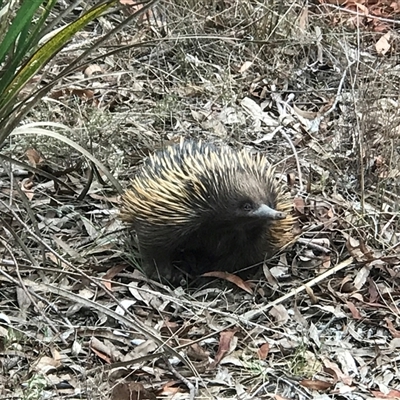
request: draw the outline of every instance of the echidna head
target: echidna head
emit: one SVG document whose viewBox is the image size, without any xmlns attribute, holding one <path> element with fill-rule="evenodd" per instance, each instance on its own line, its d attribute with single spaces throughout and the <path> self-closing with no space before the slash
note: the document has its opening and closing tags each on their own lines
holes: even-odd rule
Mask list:
<svg viewBox="0 0 400 400">
<path fill-rule="evenodd" d="M 205 196 L 208 200 L 206 207 L 202 209 L 215 221 L 230 221 L 238 223 L 263 223 L 276 220 L 281 220 L 286 218 L 286 214 L 275 209 L 278 195 L 275 191 L 275 185 L 269 185 L 269 180 L 265 181 L 261 181 L 253 174 L 244 171 L 240 172 L 237 171 L 233 174 L 227 174 L 221 179 L 216 179 L 217 185 L 208 183 L 205 187 L 209 188 L 209 193 Z"/>
</svg>

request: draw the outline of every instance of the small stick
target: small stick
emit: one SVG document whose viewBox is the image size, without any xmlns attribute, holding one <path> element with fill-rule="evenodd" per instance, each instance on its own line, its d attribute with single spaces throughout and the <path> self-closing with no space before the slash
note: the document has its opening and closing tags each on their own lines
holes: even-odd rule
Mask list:
<svg viewBox="0 0 400 400">
<path fill-rule="evenodd" d="M 168 368 L 173 375 L 180 380 L 188 387 L 189 391 L 189 398 L 190 400 L 194 400 L 197 393 L 196 387 L 187 379 L 180 374 L 172 365 L 167 357 L 164 354 L 163 358 Z"/>
<path fill-rule="evenodd" d="M 257 317 L 269 309 L 289 299 L 322 281 L 328 277 L 328 276 L 332 275 L 351 264 L 353 261 L 353 257 L 348 258 L 334 267 L 318 276 L 307 283 L 303 285 L 296 288 L 287 294 L 257 309 L 249 311 L 241 316 L 240 317 L 240 321 L 251 320 Z"/>
</svg>

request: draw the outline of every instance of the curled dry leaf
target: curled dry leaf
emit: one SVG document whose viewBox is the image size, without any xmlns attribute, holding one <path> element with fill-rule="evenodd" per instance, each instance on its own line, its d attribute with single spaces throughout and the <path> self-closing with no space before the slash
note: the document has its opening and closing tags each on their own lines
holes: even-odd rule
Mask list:
<svg viewBox="0 0 400 400">
<path fill-rule="evenodd" d="M 299 214 L 304 215 L 305 213 L 305 203 L 303 198 L 298 196 L 294 198 L 294 208 Z"/>
<path fill-rule="evenodd" d="M 234 284 L 240 288 L 253 295 L 253 291 L 247 282 L 243 281 L 243 279 L 242 279 L 236 275 L 227 273 L 228 272 L 220 271 L 212 271 L 206 273 L 201 276 L 206 277 L 213 277 L 223 279 L 230 282 Z"/>
<path fill-rule="evenodd" d="M 111 364 L 112 360 L 111 355 L 111 349 L 109 348 L 102 342 L 96 338 L 92 337 L 89 344 L 90 349 L 101 359 L 106 362 L 106 363 Z"/>
<path fill-rule="evenodd" d="M 283 325 L 288 321 L 289 317 L 289 315 L 287 310 L 282 304 L 278 304 L 270 309 L 269 313 L 274 319 L 276 324 L 279 325 Z"/>
<path fill-rule="evenodd" d="M 86 77 L 90 77 L 96 73 L 103 73 L 103 70 L 99 65 L 95 64 L 91 64 L 84 70 L 84 74 Z"/>
<path fill-rule="evenodd" d="M 28 148 L 30 149 L 26 150 L 25 155 L 27 158 L 30 165 L 34 167 L 38 167 L 44 163 L 44 159 L 41 154 L 40 152 L 33 148 Z"/>
<path fill-rule="evenodd" d="M 195 360 L 198 361 L 204 361 L 209 359 L 210 353 L 202 348 L 198 343 L 194 343 L 189 346 L 187 350 L 187 354 L 190 358 Z"/>
<path fill-rule="evenodd" d="M 160 330 L 161 333 L 169 334 L 177 332 L 181 329 L 181 325 L 178 323 L 174 321 L 170 321 L 167 317 L 164 321 L 162 326 Z"/>
<path fill-rule="evenodd" d="M 353 284 L 356 289 L 359 290 L 363 287 L 364 287 L 366 283 L 369 276 L 370 276 L 370 272 L 371 268 L 369 266 L 365 266 L 360 269 L 355 278 Z"/>
<path fill-rule="evenodd" d="M 306 111 L 299 108 L 294 104 L 293 103 L 293 108 L 297 115 L 309 120 L 313 120 L 318 116 L 318 112 Z"/>
<path fill-rule="evenodd" d="M 47 374 L 50 372 L 55 370 L 61 366 L 61 362 L 60 359 L 56 359 L 51 357 L 43 356 L 45 357 L 40 358 L 34 366 L 34 370 L 42 374 Z"/>
<path fill-rule="evenodd" d="M 387 317 L 386 316 L 385 320 L 387 327 L 394 339 L 395 338 L 400 338 L 400 331 L 396 329 L 391 320 Z"/>
<path fill-rule="evenodd" d="M 252 66 L 253 62 L 249 61 L 247 61 L 243 63 L 239 70 L 240 73 L 242 73 L 246 71 Z"/>
<path fill-rule="evenodd" d="M 356 307 L 355 304 L 349 301 L 346 302 L 346 303 L 348 307 L 351 312 L 353 318 L 357 320 L 363 319 L 359 311 Z"/>
<path fill-rule="evenodd" d="M 180 386 L 180 382 L 174 381 L 168 381 L 163 387 L 157 394 L 157 395 L 162 396 L 160 395 L 167 396 L 172 399 L 175 394 L 180 393 L 182 392 L 182 388 Z"/>
<path fill-rule="evenodd" d="M 332 387 L 333 384 L 330 382 L 319 380 L 310 380 L 307 379 L 300 381 L 300 384 L 305 387 L 310 389 L 317 390 L 326 390 Z"/>
<path fill-rule="evenodd" d="M 376 50 L 379 56 L 380 55 L 384 55 L 390 50 L 390 46 L 391 47 L 389 42 L 391 34 L 392 33 L 388 32 L 382 36 L 375 45 Z"/>
<path fill-rule="evenodd" d="M 23 179 L 20 183 L 21 189 L 25 194 L 28 199 L 28 200 L 32 201 L 32 200 L 34 196 L 33 183 L 31 179 L 29 178 L 25 178 L 27 179 Z"/>
<path fill-rule="evenodd" d="M 123 383 L 119 383 L 114 387 L 112 391 L 111 400 L 156 400 L 156 396 L 145 388 L 142 383 L 138 382 L 127 382 Z"/>
<path fill-rule="evenodd" d="M 371 390 L 371 392 L 377 399 L 399 399 L 400 397 L 400 390 L 390 389 L 387 393 L 379 392 L 381 391 Z"/>
<path fill-rule="evenodd" d="M 372 261 L 374 258 L 373 252 L 365 245 L 365 243 L 350 236 L 349 236 L 346 243 L 346 246 L 351 256 L 355 258 L 358 262 Z"/>
<path fill-rule="evenodd" d="M 102 278 L 103 284 L 108 288 L 106 289 L 110 290 L 112 289 L 111 284 L 111 282 L 107 282 L 112 280 L 112 279 L 126 268 L 126 265 L 120 264 L 118 264 L 111 267 Z"/>
<path fill-rule="evenodd" d="M 266 359 L 268 355 L 270 350 L 270 346 L 268 342 L 264 343 L 263 343 L 258 350 L 257 353 L 260 360 L 264 360 Z"/>
<path fill-rule="evenodd" d="M 219 364 L 223 357 L 233 351 L 236 346 L 237 342 L 237 337 L 234 341 L 236 330 L 227 330 L 222 332 L 221 331 L 218 350 L 214 360 L 210 366 L 210 370 L 214 368 Z"/>
<path fill-rule="evenodd" d="M 335 363 L 331 361 L 327 358 L 324 358 L 323 361 L 324 366 L 324 370 L 335 378 L 336 381 L 340 381 L 347 385 L 351 385 L 352 381 L 352 378 L 342 372 L 339 366 Z"/>
</svg>

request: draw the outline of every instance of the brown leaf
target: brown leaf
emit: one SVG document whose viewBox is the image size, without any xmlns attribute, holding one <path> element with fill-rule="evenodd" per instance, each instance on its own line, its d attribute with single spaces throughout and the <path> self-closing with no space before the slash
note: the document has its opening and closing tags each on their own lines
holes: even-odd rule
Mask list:
<svg viewBox="0 0 400 400">
<path fill-rule="evenodd" d="M 163 333 L 174 333 L 181 329 L 181 324 L 175 321 L 171 321 L 167 318 L 166 318 L 160 330 L 162 334 Z"/>
<path fill-rule="evenodd" d="M 68 98 L 72 96 L 76 96 L 82 100 L 93 103 L 96 107 L 99 103 L 97 99 L 96 99 L 93 91 L 91 90 L 86 89 L 70 88 L 65 88 L 67 89 L 56 90 L 51 92 L 50 96 L 51 98 L 58 99 L 66 97 Z"/>
<path fill-rule="evenodd" d="M 156 400 L 156 396 L 152 393 L 145 389 L 142 383 L 138 382 L 127 382 L 125 383 L 119 383 L 115 386 L 112 391 L 111 400 Z"/>
<path fill-rule="evenodd" d="M 396 330 L 396 329 L 393 324 L 391 320 L 387 317 L 384 319 L 387 325 L 387 327 L 394 338 L 400 338 L 400 331 Z"/>
<path fill-rule="evenodd" d="M 37 361 L 34 365 L 34 370 L 41 373 L 42 374 L 47 374 L 51 371 L 53 371 L 60 367 L 62 365 L 59 359 L 44 356 L 37 360 Z"/>
<path fill-rule="evenodd" d="M 387 394 L 383 394 L 385 393 L 379 391 L 371 390 L 371 392 L 375 397 L 383 399 L 393 399 L 391 398 L 399 399 L 400 397 L 400 391 L 392 389 Z"/>
<path fill-rule="evenodd" d="M 192 359 L 199 361 L 204 361 L 209 359 L 210 353 L 202 348 L 198 343 L 192 343 L 187 349 L 187 355 Z"/>
<path fill-rule="evenodd" d="M 375 283 L 372 279 L 368 279 L 369 285 L 368 289 L 369 297 L 368 302 L 373 303 L 377 302 L 380 298 L 380 295 L 377 289 L 377 287 Z"/>
<path fill-rule="evenodd" d="M 317 304 L 318 303 L 318 299 L 315 295 L 313 290 L 310 286 L 306 285 L 305 288 L 308 295 L 312 301 L 313 304 Z"/>
<path fill-rule="evenodd" d="M 344 383 L 344 384 L 348 386 L 352 384 L 352 378 L 349 376 L 343 373 L 337 364 L 331 361 L 327 358 L 324 358 L 323 361 L 325 371 L 332 375 L 335 379 L 335 381 L 340 381 Z"/>
<path fill-rule="evenodd" d="M 89 344 L 90 349 L 101 359 L 106 362 L 106 363 L 111 364 L 112 362 L 110 354 L 110 350 L 101 342 L 96 338 L 92 337 Z"/>
<path fill-rule="evenodd" d="M 317 390 L 326 390 L 332 387 L 332 383 L 320 380 L 310 380 L 306 379 L 301 381 L 300 380 L 300 384 L 305 387 L 310 389 Z"/>
<path fill-rule="evenodd" d="M 107 282 L 105 281 L 111 280 L 119 273 L 125 269 L 126 267 L 126 265 L 121 264 L 117 264 L 110 268 L 102 278 L 103 282 L 103 283 L 108 290 L 111 290 L 111 282 Z"/>
<path fill-rule="evenodd" d="M 173 396 L 178 393 L 182 392 L 182 390 L 179 385 L 179 382 L 175 381 L 168 381 L 163 387 L 157 394 L 159 396 L 163 395 L 166 396 L 170 396 L 169 398 L 173 398 L 172 395 Z"/>
<path fill-rule="evenodd" d="M 289 400 L 288 398 L 278 395 L 280 394 L 275 394 L 274 396 L 276 400 Z"/>
<path fill-rule="evenodd" d="M 214 368 L 219 364 L 223 357 L 231 351 L 231 344 L 235 334 L 238 331 L 235 329 L 231 330 L 227 330 L 220 333 L 220 338 L 218 350 L 214 360 L 210 365 L 210 369 Z"/>
<path fill-rule="evenodd" d="M 269 354 L 270 346 L 268 342 L 264 343 L 263 343 L 258 350 L 258 356 L 260 360 L 265 360 Z"/>
<path fill-rule="evenodd" d="M 30 165 L 34 167 L 39 167 L 44 162 L 44 158 L 42 156 L 40 152 L 33 148 L 28 148 L 30 149 L 26 150 L 25 155 L 27 158 Z"/>
<path fill-rule="evenodd" d="M 31 201 L 32 200 L 34 196 L 33 183 L 31 179 L 29 178 L 24 178 L 20 183 L 21 189 L 29 200 Z"/>
<path fill-rule="evenodd" d="M 353 318 L 357 320 L 363 319 L 360 313 L 354 304 L 353 302 L 347 301 L 346 303 L 351 312 Z"/>
<path fill-rule="evenodd" d="M 241 278 L 236 275 L 232 274 L 222 271 L 213 271 L 205 273 L 201 276 L 206 277 L 213 277 L 223 279 L 232 283 L 250 294 L 253 294 L 253 291 L 248 282 L 243 281 Z"/>
<path fill-rule="evenodd" d="M 305 213 L 305 203 L 303 198 L 298 196 L 294 198 L 294 208 L 299 214 L 304 215 Z"/>
</svg>

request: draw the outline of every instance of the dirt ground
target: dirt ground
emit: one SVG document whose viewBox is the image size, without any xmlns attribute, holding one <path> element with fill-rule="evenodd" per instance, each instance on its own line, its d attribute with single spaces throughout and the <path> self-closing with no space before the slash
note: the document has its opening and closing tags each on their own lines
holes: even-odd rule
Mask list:
<svg viewBox="0 0 400 400">
<path fill-rule="evenodd" d="M 69 138 L 73 144 L 43 135 L 14 135 L 3 149 L 0 167 L 0 210 L 6 217 L 0 231 L 0 399 L 244 399 L 377 399 L 400 398 L 399 159 L 399 6 L 393 1 L 242 1 L 236 0 L 205 1 L 160 1 L 144 17 L 125 28 L 95 55 L 119 49 L 65 79 L 33 110 L 24 123 L 35 123 Z M 201 284 L 176 287 L 149 281 L 140 273 L 140 259 L 118 214 L 119 195 L 147 155 L 183 137 L 210 141 L 265 153 L 293 199 L 293 214 L 296 218 L 294 242 L 260 266 L 262 277 L 248 281 L 213 279 Z M 110 13 L 88 26 L 45 70 L 50 77 L 135 8 Z M 119 184 L 111 183 L 104 171 L 109 171 Z M 81 147 L 92 155 L 91 161 L 82 153 Z"/>
</svg>

